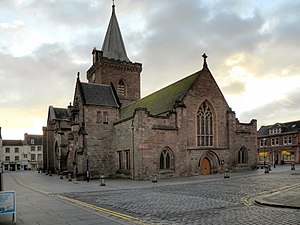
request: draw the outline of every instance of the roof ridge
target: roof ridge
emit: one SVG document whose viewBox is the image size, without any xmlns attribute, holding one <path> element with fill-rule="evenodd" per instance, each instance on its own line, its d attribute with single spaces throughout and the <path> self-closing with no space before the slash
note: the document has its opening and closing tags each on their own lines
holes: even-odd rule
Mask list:
<svg viewBox="0 0 300 225">
<path fill-rule="evenodd" d="M 177 100 L 182 100 L 183 98 L 191 87 L 194 82 L 201 73 L 202 70 L 200 70 L 167 86 L 136 101 L 128 105 L 121 109 L 121 118 L 124 119 L 129 117 L 133 115 L 135 108 L 146 108 L 153 115 L 158 115 L 167 112 L 173 108 Z"/>
</svg>

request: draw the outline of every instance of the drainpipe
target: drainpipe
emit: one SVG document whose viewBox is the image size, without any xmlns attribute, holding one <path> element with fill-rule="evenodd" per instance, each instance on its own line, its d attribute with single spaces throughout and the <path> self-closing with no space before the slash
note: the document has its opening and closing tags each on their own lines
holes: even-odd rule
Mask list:
<svg viewBox="0 0 300 225">
<path fill-rule="evenodd" d="M 132 163 L 133 161 L 132 166 L 132 179 L 135 180 L 135 155 L 134 140 L 134 119 L 132 119 L 132 125 L 131 123 L 132 133 Z"/>
</svg>

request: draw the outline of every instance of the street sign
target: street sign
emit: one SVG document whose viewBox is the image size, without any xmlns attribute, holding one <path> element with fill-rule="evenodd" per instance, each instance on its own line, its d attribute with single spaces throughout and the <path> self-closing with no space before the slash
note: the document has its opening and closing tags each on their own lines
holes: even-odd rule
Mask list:
<svg viewBox="0 0 300 225">
<path fill-rule="evenodd" d="M 16 192 L 14 191 L 1 191 L 0 194 L 0 215 L 3 214 L 13 214 L 13 219 L 16 224 Z"/>
</svg>

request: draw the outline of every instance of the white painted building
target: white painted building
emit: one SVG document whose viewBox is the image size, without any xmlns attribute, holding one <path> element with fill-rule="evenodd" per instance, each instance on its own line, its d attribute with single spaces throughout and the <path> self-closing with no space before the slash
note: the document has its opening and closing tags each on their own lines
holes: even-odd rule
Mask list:
<svg viewBox="0 0 300 225">
<path fill-rule="evenodd" d="M 42 135 L 36 135 L 24 134 L 24 140 L 2 140 L 1 129 L 0 127 L 0 160 L 3 164 L 4 170 L 8 170 L 12 171 L 19 170 L 26 170 L 40 168 L 42 168 L 43 158 Z"/>
</svg>

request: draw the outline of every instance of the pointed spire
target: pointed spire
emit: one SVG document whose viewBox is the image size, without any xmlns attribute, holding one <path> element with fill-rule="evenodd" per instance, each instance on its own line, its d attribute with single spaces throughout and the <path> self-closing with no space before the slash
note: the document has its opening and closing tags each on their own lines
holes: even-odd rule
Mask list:
<svg viewBox="0 0 300 225">
<path fill-rule="evenodd" d="M 207 69 L 207 64 L 206 60 L 208 56 L 207 56 L 205 52 L 202 56 L 204 60 L 203 67 L 203 68 L 206 67 Z"/>
<path fill-rule="evenodd" d="M 108 58 L 112 58 L 116 60 L 118 60 L 130 62 L 129 58 L 127 56 L 124 43 L 122 37 L 115 12 L 115 8 L 114 1 L 113 2 L 112 9 L 112 13 L 108 27 L 104 41 L 102 46 L 103 56 Z"/>
</svg>

